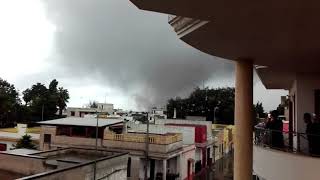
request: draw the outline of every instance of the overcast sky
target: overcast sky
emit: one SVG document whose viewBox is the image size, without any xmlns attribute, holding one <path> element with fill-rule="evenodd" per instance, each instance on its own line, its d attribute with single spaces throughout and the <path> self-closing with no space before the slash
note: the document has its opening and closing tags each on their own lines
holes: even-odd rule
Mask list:
<svg viewBox="0 0 320 180">
<path fill-rule="evenodd" d="M 21 92 L 26 88 L 37 82 L 47 83 L 55 78 L 66 88 L 69 89 L 71 98 L 68 106 L 81 106 L 91 100 L 96 100 L 103 102 L 114 103 L 116 108 L 133 109 L 141 109 L 156 105 L 163 105 L 169 97 L 185 96 L 197 86 L 223 87 L 234 86 L 234 67 L 232 61 L 214 57 L 201 52 L 187 45 L 179 39 L 169 24 L 167 15 L 139 10 L 127 0 L 34 0 L 30 1 L 20 0 L 1 1 L 0 10 L 0 77 L 14 84 Z M 265 90 L 259 79 L 255 78 L 254 101 L 262 101 L 267 110 L 275 108 L 280 102 L 280 95 L 286 95 L 287 91 L 271 90 Z"/>
</svg>

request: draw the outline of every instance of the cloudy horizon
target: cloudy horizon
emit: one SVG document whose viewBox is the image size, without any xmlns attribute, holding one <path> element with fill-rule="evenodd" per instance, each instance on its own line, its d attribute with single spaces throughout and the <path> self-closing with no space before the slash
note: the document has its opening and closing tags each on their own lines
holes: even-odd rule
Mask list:
<svg viewBox="0 0 320 180">
<path fill-rule="evenodd" d="M 163 105 L 169 97 L 185 96 L 197 86 L 221 87 L 234 86 L 234 66 L 232 61 L 226 60 L 208 55 L 193 48 L 181 41 L 168 23 L 167 15 L 139 10 L 127 0 L 110 0 L 106 1 L 96 0 L 89 1 L 85 0 L 35 0 L 31 2 L 14 0 L 1 2 L 0 10 L 0 16 L 2 24 L 0 30 L 0 48 L 4 50 L 0 54 L 1 63 L 0 70 L 0 77 L 15 85 L 20 92 L 38 82 L 47 84 L 53 79 L 57 79 L 63 87 L 69 90 L 71 99 L 68 106 L 81 106 L 93 100 L 115 104 L 116 108 L 139 110 L 156 105 Z M 254 100 L 262 102 L 267 111 L 273 109 L 280 103 L 280 95 L 286 95 L 287 91 L 275 90 L 266 90 L 259 79 L 255 75 Z"/>
</svg>

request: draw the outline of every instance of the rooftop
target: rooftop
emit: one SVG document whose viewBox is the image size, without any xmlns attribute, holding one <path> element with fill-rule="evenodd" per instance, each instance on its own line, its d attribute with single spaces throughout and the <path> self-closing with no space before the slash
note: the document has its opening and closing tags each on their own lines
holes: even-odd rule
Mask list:
<svg viewBox="0 0 320 180">
<path fill-rule="evenodd" d="M 11 154 L 24 155 L 32 154 L 40 152 L 40 151 L 32 149 L 28 149 L 23 148 L 19 149 L 15 149 L 7 151 L 4 152 Z"/>
<path fill-rule="evenodd" d="M 3 180 L 10 180 L 20 178 L 25 176 L 26 175 L 17 173 L 4 170 L 1 170 L 0 168 L 0 179 Z"/>
<path fill-rule="evenodd" d="M 83 118 L 79 117 L 67 117 L 69 118 L 65 118 L 53 120 L 39 122 L 39 124 L 43 125 L 64 126 L 62 125 L 69 126 L 81 126 L 92 127 L 96 127 L 97 120 L 96 118 L 88 117 Z M 98 127 L 102 127 L 109 126 L 122 123 L 124 121 L 121 119 L 98 119 Z"/>
<path fill-rule="evenodd" d="M 0 153 L 0 180 L 6 180 L 19 178 L 26 179 L 57 179 L 58 176 L 60 180 L 61 179 L 66 179 L 68 173 L 70 176 L 76 168 L 79 173 L 88 174 L 87 170 L 92 168 L 94 162 L 96 161 L 98 166 L 105 169 L 110 167 L 105 162 L 114 159 L 111 161 L 118 161 L 122 159 L 127 157 L 125 153 L 119 153 L 114 151 L 98 150 L 93 149 L 73 148 L 59 148 L 61 149 L 39 152 L 28 153 L 23 152 L 11 153 Z"/>
</svg>

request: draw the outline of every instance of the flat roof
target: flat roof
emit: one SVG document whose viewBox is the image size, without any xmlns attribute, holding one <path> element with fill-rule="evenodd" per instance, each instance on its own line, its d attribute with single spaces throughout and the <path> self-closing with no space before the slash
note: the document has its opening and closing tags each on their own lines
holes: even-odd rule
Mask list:
<svg viewBox="0 0 320 180">
<path fill-rule="evenodd" d="M 5 151 L 5 153 L 14 154 L 21 155 L 25 155 L 37 153 L 42 152 L 37 150 L 32 149 L 20 148 L 21 149 L 16 149 Z"/>
<path fill-rule="evenodd" d="M 96 127 L 97 120 L 96 118 L 88 117 L 80 118 L 82 117 L 66 117 L 68 118 L 64 118 L 58 119 L 45 121 L 39 122 L 38 123 L 42 125 L 46 125 L 61 126 L 65 125 L 66 126 L 83 126 Z M 99 117 L 98 122 L 98 127 L 112 126 L 113 125 L 122 123 L 124 121 L 121 119 L 100 119 Z"/>
</svg>

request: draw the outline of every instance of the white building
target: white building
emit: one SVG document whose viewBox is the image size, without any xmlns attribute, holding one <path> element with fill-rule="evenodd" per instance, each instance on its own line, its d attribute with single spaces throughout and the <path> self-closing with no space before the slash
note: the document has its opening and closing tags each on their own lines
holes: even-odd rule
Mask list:
<svg viewBox="0 0 320 180">
<path fill-rule="evenodd" d="M 148 115 L 149 117 L 149 121 L 154 122 L 156 118 L 157 119 L 167 119 L 166 109 L 165 108 L 161 108 L 153 107 L 150 111 Z"/>
<path fill-rule="evenodd" d="M 67 110 L 67 116 L 70 117 L 83 117 L 88 114 L 96 114 L 97 112 L 100 113 L 109 113 L 107 114 L 112 115 L 114 112 L 114 108 L 113 104 L 101 103 L 97 103 L 98 108 L 86 108 L 72 107 L 68 107 Z"/>
</svg>

